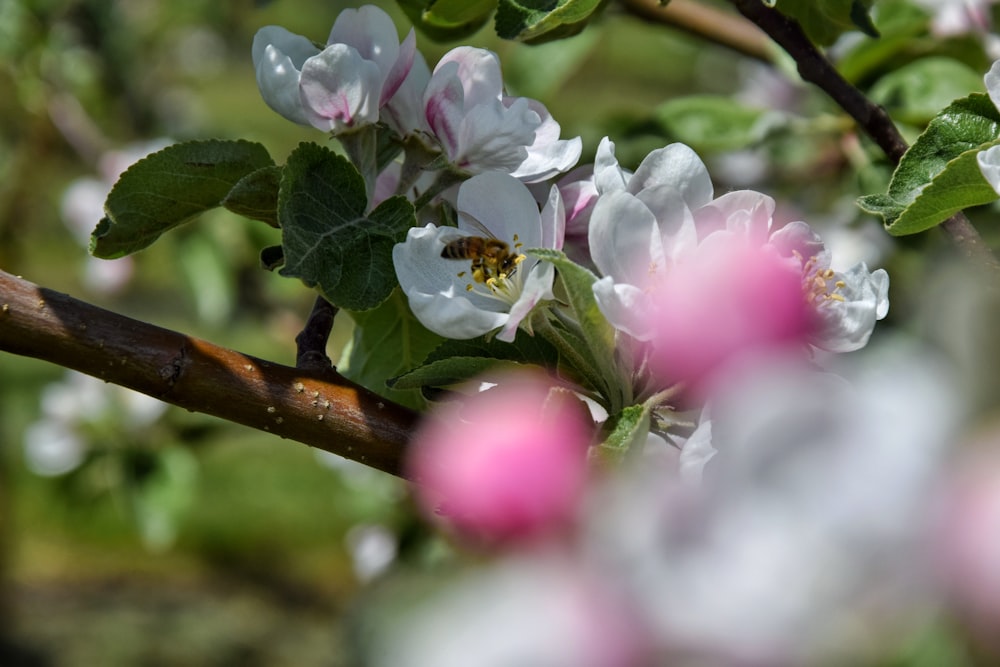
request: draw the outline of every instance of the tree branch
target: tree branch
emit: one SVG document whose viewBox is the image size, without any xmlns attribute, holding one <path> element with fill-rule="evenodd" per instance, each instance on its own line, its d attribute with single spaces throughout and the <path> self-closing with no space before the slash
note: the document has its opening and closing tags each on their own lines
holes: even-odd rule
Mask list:
<svg viewBox="0 0 1000 667">
<path fill-rule="evenodd" d="M 908 145 L 885 110 L 867 98 L 862 92 L 845 80 L 810 40 L 796 21 L 765 5 L 759 0 L 729 0 L 739 12 L 763 30 L 795 60 L 799 73 L 803 80 L 814 84 L 825 92 L 858 123 L 862 129 L 883 151 L 893 164 L 897 164 L 908 149 Z M 941 227 L 965 256 L 994 271 L 1000 271 L 1000 264 L 974 227 L 961 212 L 942 223 Z"/>
<path fill-rule="evenodd" d="M 403 456 L 418 415 L 345 379 L 331 370 L 297 369 L 269 362 L 108 311 L 0 271 L 0 350 L 47 361 L 144 393 L 170 404 L 217 417 L 316 447 L 395 475 L 400 475 Z"/>
<path fill-rule="evenodd" d="M 705 40 L 735 51 L 749 57 L 766 62 L 771 62 L 771 50 L 769 37 L 754 26 L 731 14 L 691 0 L 672 0 L 665 6 L 658 0 L 620 0 L 620 4 L 629 12 L 646 20 L 672 26 Z"/>
<path fill-rule="evenodd" d="M 333 327 L 337 309 L 322 296 L 317 294 L 314 305 L 306 324 L 302 331 L 296 337 L 297 350 L 296 361 L 296 367 L 302 369 L 313 369 L 318 371 L 327 372 L 333 370 L 332 362 L 326 353 L 326 346 Z"/>
</svg>

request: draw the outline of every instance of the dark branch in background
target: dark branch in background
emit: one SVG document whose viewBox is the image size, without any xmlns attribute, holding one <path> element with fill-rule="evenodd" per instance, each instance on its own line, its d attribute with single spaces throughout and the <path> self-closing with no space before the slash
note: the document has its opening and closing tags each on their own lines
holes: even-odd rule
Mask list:
<svg viewBox="0 0 1000 667">
<path fill-rule="evenodd" d="M 672 26 L 689 33 L 699 38 L 730 49 L 752 58 L 766 62 L 771 62 L 771 39 L 756 27 L 725 11 L 691 0 L 673 0 L 667 5 L 661 4 L 660 0 L 620 0 L 620 4 L 629 12 L 651 22 Z"/>
<path fill-rule="evenodd" d="M 893 163 L 898 163 L 908 146 L 891 119 L 882 107 L 873 103 L 859 90 L 844 79 L 834 67 L 809 39 L 797 22 L 755 0 L 730 0 L 739 12 L 763 30 L 795 60 L 799 73 L 803 80 L 814 84 L 825 92 L 858 123 L 865 132 L 874 140 Z"/>
<path fill-rule="evenodd" d="M 322 296 L 317 296 L 312 310 L 305 326 L 295 339 L 297 346 L 296 367 L 300 369 L 315 370 L 321 372 L 333 370 L 332 362 L 326 353 L 326 347 L 333 325 L 337 309 Z"/>
<path fill-rule="evenodd" d="M 882 107 L 872 102 L 860 91 L 844 79 L 835 68 L 807 37 L 799 24 L 777 11 L 766 6 L 759 0 L 730 0 L 740 13 L 762 29 L 794 59 L 802 79 L 819 87 L 853 118 L 870 138 L 877 143 L 893 164 L 898 164 L 908 146 L 891 119 Z M 995 271 L 1000 271 L 1000 264 L 966 216 L 959 212 L 943 223 L 942 228 L 966 256 Z"/>
<path fill-rule="evenodd" d="M 395 475 L 400 475 L 404 453 L 418 414 L 350 382 L 331 370 L 297 369 L 265 361 L 191 337 L 113 313 L 0 271 L 0 350 L 51 362 L 140 392 L 189 410 L 204 413 L 316 447 Z"/>
</svg>

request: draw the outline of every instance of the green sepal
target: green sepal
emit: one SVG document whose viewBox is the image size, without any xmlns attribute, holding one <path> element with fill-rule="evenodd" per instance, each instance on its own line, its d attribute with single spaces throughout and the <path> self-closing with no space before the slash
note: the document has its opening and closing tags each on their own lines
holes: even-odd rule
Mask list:
<svg viewBox="0 0 1000 667">
<path fill-rule="evenodd" d="M 189 221 L 205 211 L 218 207 L 242 178 L 256 171 L 274 165 L 273 161 L 263 146 L 255 142 L 214 140 L 180 143 L 169 146 L 138 161 L 123 173 L 107 197 L 105 204 L 105 217 L 101 219 L 91 237 L 90 252 L 96 257 L 112 259 L 128 255 L 148 247 L 165 232 Z"/>
<path fill-rule="evenodd" d="M 1000 113 L 986 94 L 976 93 L 952 103 L 934 119 L 904 156 L 895 170 L 887 192 L 859 198 L 858 205 L 867 212 L 881 216 L 889 233 L 898 236 L 917 233 L 933 227 L 962 209 L 991 202 L 997 199 L 997 194 L 981 174 L 976 159 L 978 153 L 1000 142 Z"/>
<path fill-rule="evenodd" d="M 645 444 L 650 428 L 651 407 L 645 404 L 627 406 L 615 415 L 610 416 L 606 425 L 610 430 L 605 440 L 591 450 L 590 458 L 599 465 L 613 467 L 622 463 L 630 453 L 640 451 Z"/>
<path fill-rule="evenodd" d="M 495 28 L 497 35 L 504 39 L 536 44 L 572 36 L 581 32 L 589 21 L 602 6 L 606 0 L 499 0 L 495 22 Z"/>
<path fill-rule="evenodd" d="M 576 322 L 579 323 L 581 333 L 589 352 L 594 356 L 596 361 L 613 359 L 615 347 L 614 340 L 614 330 L 600 311 L 593 293 L 592 285 L 598 279 L 592 272 L 569 259 L 562 251 L 547 249 L 528 249 L 526 253 L 539 259 L 554 264 L 564 287 Z"/>
<path fill-rule="evenodd" d="M 413 207 L 404 197 L 390 197 L 366 215 L 367 200 L 364 179 L 348 160 L 319 145 L 303 142 L 289 157 L 282 175 L 278 204 L 284 260 L 280 275 L 301 279 L 306 285 L 317 288 L 332 305 L 349 310 L 361 311 L 373 308 L 383 302 L 398 284 L 392 260 L 392 250 L 395 244 L 402 241 L 406 232 L 415 222 Z"/>
</svg>

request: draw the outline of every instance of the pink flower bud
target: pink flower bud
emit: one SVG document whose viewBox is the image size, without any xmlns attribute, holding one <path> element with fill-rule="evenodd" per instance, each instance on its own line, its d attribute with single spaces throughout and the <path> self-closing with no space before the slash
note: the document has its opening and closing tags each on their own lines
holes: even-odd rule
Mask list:
<svg viewBox="0 0 1000 667">
<path fill-rule="evenodd" d="M 415 437 L 409 461 L 409 475 L 416 483 L 417 500 L 427 513 L 442 515 L 464 536 L 491 542 L 529 539 L 549 535 L 570 524 L 577 511 L 587 478 L 586 455 L 592 428 L 585 406 L 570 392 L 554 387 L 545 377 L 532 374 L 507 375 L 495 387 L 443 405 L 428 418 Z"/>
</svg>

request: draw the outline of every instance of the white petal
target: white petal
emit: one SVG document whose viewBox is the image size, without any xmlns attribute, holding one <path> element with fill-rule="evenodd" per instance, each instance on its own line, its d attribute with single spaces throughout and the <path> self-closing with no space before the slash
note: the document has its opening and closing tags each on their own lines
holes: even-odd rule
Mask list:
<svg viewBox="0 0 1000 667">
<path fill-rule="evenodd" d="M 750 190 L 741 190 L 727 193 L 698 209 L 695 213 L 696 225 L 701 238 L 718 229 L 724 229 L 744 235 L 754 245 L 762 245 L 768 241 L 775 205 L 774 199 L 761 193 Z"/>
<path fill-rule="evenodd" d="M 1000 60 L 993 63 L 988 73 L 984 76 L 984 80 L 990 99 L 999 110 L 1000 108 Z"/>
<path fill-rule="evenodd" d="M 697 486 L 701 484 L 705 467 L 710 460 L 718 453 L 712 444 L 712 423 L 710 419 L 704 419 L 698 426 L 684 444 L 679 459 L 679 470 L 681 479 L 690 484 Z"/>
<path fill-rule="evenodd" d="M 860 263 L 848 271 L 836 277 L 844 283 L 838 292 L 845 301 L 827 300 L 816 309 L 823 321 L 822 331 L 814 343 L 817 347 L 834 352 L 849 352 L 860 349 L 867 344 L 877 320 L 884 318 L 888 311 L 888 275 L 882 268 L 870 273 L 864 263 Z"/>
<path fill-rule="evenodd" d="M 430 224 L 422 228 L 410 228 L 405 243 L 397 244 L 393 250 L 393 263 L 401 286 L 417 319 L 430 330 L 448 338 L 465 339 L 482 335 L 503 325 L 510 316 L 505 312 L 496 312 L 501 304 L 472 293 L 467 293 L 464 287 L 470 279 L 457 277 L 462 265 L 442 258 L 441 253 L 444 246 L 443 236 L 454 233 L 454 229 L 442 228 Z"/>
<path fill-rule="evenodd" d="M 500 172 L 488 172 L 470 178 L 461 185 L 458 197 L 457 208 L 460 213 L 469 213 L 473 218 L 473 224 L 477 221 L 486 227 L 496 238 L 509 243 L 516 234 L 525 248 L 542 247 L 542 233 L 537 205 L 527 186 L 511 176 Z M 459 226 L 475 235 L 482 235 L 474 224 L 470 225 L 460 215 Z"/>
<path fill-rule="evenodd" d="M 381 111 L 381 117 L 396 133 L 403 137 L 420 132 L 431 133 L 424 112 L 424 94 L 430 79 L 430 70 L 422 54 L 416 51 L 409 73 L 395 93 L 383 107 Z"/>
<path fill-rule="evenodd" d="M 638 313 L 646 312 L 648 308 L 648 294 L 637 287 L 624 283 L 615 283 L 611 277 L 604 277 L 595 282 L 592 287 L 599 309 L 613 327 L 630 335 L 639 340 L 647 341 L 651 339 L 654 333 L 649 325 L 650 318 L 637 317 Z"/>
<path fill-rule="evenodd" d="M 629 192 L 637 193 L 643 189 L 660 185 L 669 185 L 680 191 L 686 202 L 692 210 L 711 202 L 713 197 L 713 186 L 706 167 L 698 155 L 689 147 L 680 143 L 675 143 L 653 151 L 644 159 L 630 179 L 628 185 Z"/>
<path fill-rule="evenodd" d="M 279 26 L 268 26 L 258 31 L 253 42 L 252 53 L 257 82 L 263 98 L 268 106 L 287 119 L 302 125 L 309 125 L 299 97 L 300 69 L 307 59 L 319 53 L 318 49 L 305 38 L 294 34 Z"/>
<path fill-rule="evenodd" d="M 485 49 L 463 46 L 451 50 L 440 59 L 434 70 L 434 76 L 443 69 L 452 72 L 462 83 L 466 107 L 502 100 L 503 83 L 499 59 L 495 53 Z"/>
<path fill-rule="evenodd" d="M 405 40 L 400 44 L 398 57 L 385 77 L 380 97 L 380 107 L 385 105 L 395 94 L 407 78 L 417 56 L 416 47 L 416 37 L 412 27 Z"/>
<path fill-rule="evenodd" d="M 517 329 L 523 320 L 539 302 L 553 298 L 551 290 L 554 278 L 554 265 L 547 262 L 541 262 L 531 268 L 522 290 L 521 295 L 510 310 L 509 318 L 496 338 L 505 342 L 513 342 Z"/>
<path fill-rule="evenodd" d="M 541 102 L 528 98 L 520 98 L 526 100 L 530 108 L 536 112 L 541 120 L 540 125 L 534 129 L 535 134 L 533 143 L 527 147 L 528 156 L 511 174 L 526 183 L 534 183 L 552 178 L 571 169 L 579 160 L 582 150 L 582 140 L 578 137 L 567 140 L 560 140 L 561 128 Z"/>
<path fill-rule="evenodd" d="M 378 122 L 378 103 L 381 86 L 381 74 L 376 64 L 363 59 L 354 48 L 341 44 L 336 44 L 328 47 L 318 55 L 307 60 L 302 69 L 300 85 L 300 96 L 305 113 L 311 124 L 318 129 L 337 132 Z"/>
<path fill-rule="evenodd" d="M 596 153 L 594 167 L 594 180 L 598 193 L 602 194 L 614 191 L 625 191 L 628 181 L 628 175 L 621 168 L 615 156 L 615 145 L 607 136 L 601 140 Z"/>
<path fill-rule="evenodd" d="M 646 281 L 642 278 L 654 264 L 662 259 L 662 246 L 660 229 L 652 212 L 637 198 L 623 191 L 619 191 L 601 196 L 592 213 L 589 231 L 589 242 L 592 258 L 602 275 L 612 277 L 618 282 L 624 282 L 638 285 Z"/>
<path fill-rule="evenodd" d="M 656 186 L 642 191 L 637 197 L 650 211 L 656 220 L 659 236 L 663 239 L 662 244 L 656 240 L 650 241 L 650 267 L 665 268 L 665 259 L 677 260 L 696 246 L 698 242 L 698 231 L 692 213 L 677 190 L 668 186 Z"/>
<path fill-rule="evenodd" d="M 550 189 L 548 198 L 540 214 L 541 230 L 542 235 L 541 242 L 541 247 L 562 250 L 566 229 L 566 217 L 565 208 L 562 197 L 562 192 L 557 185 L 553 185 Z"/>
<path fill-rule="evenodd" d="M 977 154 L 977 161 L 982 175 L 998 194 L 1000 194 L 1000 146 L 994 146 Z M 998 72 L 998 85 L 1000 85 L 1000 72 Z"/>
<path fill-rule="evenodd" d="M 345 9 L 339 13 L 329 35 L 327 45 L 343 44 L 354 48 L 363 59 L 376 63 L 384 79 L 397 61 L 400 43 L 396 27 L 390 16 L 383 10 L 373 5 L 365 5 L 357 9 Z"/>
</svg>

